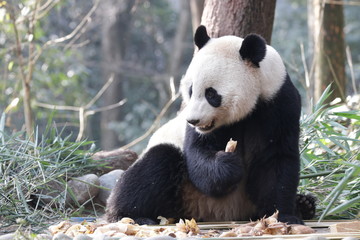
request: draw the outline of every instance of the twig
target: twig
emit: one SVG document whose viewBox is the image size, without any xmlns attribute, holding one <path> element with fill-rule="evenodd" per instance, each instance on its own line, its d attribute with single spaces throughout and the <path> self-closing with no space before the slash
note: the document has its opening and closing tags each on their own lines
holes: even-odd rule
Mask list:
<svg viewBox="0 0 360 240">
<path fill-rule="evenodd" d="M 304 46 L 301 42 L 300 46 L 301 50 L 301 57 L 303 64 L 305 72 L 305 79 L 306 83 L 306 87 L 309 91 L 310 85 L 310 83 L 309 74 L 305 58 L 304 47 Z"/>
<path fill-rule="evenodd" d="M 79 124 L 80 126 L 78 135 L 76 139 L 77 142 L 80 141 L 83 136 L 84 130 L 85 132 L 86 118 L 84 113 L 85 111 L 84 107 L 80 107 L 79 112 Z"/>
<path fill-rule="evenodd" d="M 16 23 L 15 14 L 12 7 L 9 7 L 8 9 L 10 18 L 12 22 L 13 29 L 14 31 L 16 44 L 15 47 L 15 52 L 18 59 L 19 66 L 21 79 L 24 83 L 26 78 L 25 75 L 23 60 L 23 57 L 21 51 L 22 51 L 22 47 L 19 35 L 18 30 Z"/>
<path fill-rule="evenodd" d="M 305 73 L 305 84 L 308 101 L 310 101 L 312 97 L 311 90 L 310 82 L 309 71 L 306 62 L 304 50 L 304 46 L 301 42 L 300 46 L 301 52 L 301 58 L 302 60 Z"/>
<path fill-rule="evenodd" d="M 355 93 L 356 96 L 358 94 L 356 85 L 354 72 L 352 60 L 350 49 L 350 48 L 348 45 L 346 48 L 346 52 L 347 60 L 350 70 L 352 83 L 354 93 Z"/>
<path fill-rule="evenodd" d="M 93 6 L 82 20 L 74 30 L 69 34 L 63 37 L 47 41 L 39 50 L 37 54 L 33 57 L 33 62 L 36 62 L 39 57 L 40 57 L 42 53 L 48 46 L 66 41 L 73 38 L 89 21 L 90 20 L 90 16 L 94 13 L 97 8 L 99 4 L 100 0 L 96 0 Z"/>
<path fill-rule="evenodd" d="M 43 18 L 57 3 L 61 1 L 59 0 L 48 0 L 47 3 L 46 3 L 40 7 L 39 12 L 37 19 L 37 20 Z"/>
<path fill-rule="evenodd" d="M 24 108 L 25 128 L 28 136 L 32 139 L 33 128 L 33 124 L 31 104 L 31 92 L 30 83 L 32 75 L 33 66 L 31 63 L 30 58 L 28 64 L 28 72 L 26 76 L 25 71 L 25 67 L 22 52 L 22 47 L 18 30 L 14 12 L 12 7 L 8 8 L 15 36 L 16 46 L 16 53 L 18 60 L 22 86 L 24 92 L 23 101 Z M 35 26 L 34 18 L 35 18 L 38 1 L 36 1 L 35 4 L 33 17 L 30 22 L 29 30 L 30 34 L 33 29 L 34 24 Z M 29 50 L 29 55 L 33 49 L 32 49 L 31 45 L 31 41 L 28 42 L 30 43 Z"/>
<path fill-rule="evenodd" d="M 61 0 L 48 0 L 47 2 L 37 8 L 37 12 L 36 15 L 35 20 L 38 20 L 42 18 Z M 21 24 L 26 21 L 30 19 L 32 16 L 33 12 L 29 12 L 29 14 L 25 16 L 19 16 L 17 20 L 16 19 L 16 24 Z"/>
<path fill-rule="evenodd" d="M 338 78 L 333 67 L 333 65 L 329 56 L 327 55 L 326 54 L 326 58 L 330 68 L 331 73 L 333 76 L 338 89 L 339 89 L 339 92 L 341 96 L 339 97 L 343 100 L 341 101 L 345 101 L 346 100 L 345 91 L 342 86 L 341 83 L 340 83 Z"/>
<path fill-rule="evenodd" d="M 324 2 L 328 4 L 341 5 L 347 5 L 360 6 L 360 2 L 356 1 L 351 1 L 335 0 L 325 0 Z"/>
<path fill-rule="evenodd" d="M 80 109 L 80 107 L 70 106 L 54 105 L 45 103 L 37 102 L 36 101 L 36 105 L 40 107 L 54 110 L 62 110 L 75 111 L 79 111 Z"/>
<path fill-rule="evenodd" d="M 122 100 L 117 103 L 103 107 L 91 110 L 86 111 L 86 115 L 89 116 L 87 115 L 92 115 L 96 113 L 106 111 L 119 107 L 123 105 L 127 102 L 127 99 L 124 99 Z"/>
<path fill-rule="evenodd" d="M 110 78 L 108 80 L 105 84 L 98 92 L 93 99 L 89 101 L 89 103 L 85 105 L 85 108 L 89 108 L 91 106 L 101 97 L 103 93 L 107 90 L 114 80 L 114 74 L 111 74 Z"/>
<path fill-rule="evenodd" d="M 173 78 L 170 79 L 170 83 L 171 95 L 172 95 L 170 99 L 165 105 L 148 130 L 141 136 L 137 138 L 131 142 L 121 147 L 121 149 L 127 149 L 137 144 L 145 139 L 152 133 L 156 130 L 156 128 L 163 117 L 170 107 L 180 95 L 180 93 L 179 92 L 175 94 L 175 88 L 172 86 L 173 82 Z"/>
<path fill-rule="evenodd" d="M 79 118 L 79 132 L 76 141 L 80 141 L 83 137 L 85 129 L 86 129 L 87 117 L 96 113 L 110 110 L 121 106 L 126 103 L 127 100 L 125 99 L 122 100 L 117 103 L 103 107 L 97 108 L 98 109 L 88 110 L 88 109 L 92 107 L 94 104 L 103 94 L 110 86 L 114 79 L 114 75 L 112 74 L 109 79 L 93 98 L 85 105 L 80 107 L 73 106 L 55 105 L 45 103 L 37 102 L 36 103 L 37 106 L 49 109 L 52 109 L 68 111 L 73 111 L 78 112 Z"/>
</svg>

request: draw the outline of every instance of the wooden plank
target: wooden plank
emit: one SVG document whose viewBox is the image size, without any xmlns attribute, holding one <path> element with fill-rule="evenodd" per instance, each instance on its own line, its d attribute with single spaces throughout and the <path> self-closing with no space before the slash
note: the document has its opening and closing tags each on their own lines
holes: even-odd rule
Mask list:
<svg viewBox="0 0 360 240">
<path fill-rule="evenodd" d="M 360 234 L 360 221 L 353 221 L 355 222 L 337 223 L 330 226 L 330 232 L 333 233 L 353 232 L 359 232 Z"/>
<path fill-rule="evenodd" d="M 204 239 L 214 240 L 223 239 L 239 240 L 242 239 L 272 239 L 276 238 L 287 239 L 303 239 L 311 237 L 323 237 L 332 240 L 340 240 L 346 237 L 360 238 L 360 232 L 330 232 L 330 226 L 338 224 L 338 226 L 342 226 L 342 224 L 348 224 L 355 221 L 351 220 L 341 220 L 337 221 L 331 220 L 319 222 L 317 221 L 306 221 L 305 224 L 313 229 L 317 232 L 313 234 L 304 234 L 282 235 L 274 235 L 252 236 L 235 237 L 223 238 L 201 238 Z M 222 231 L 222 230 L 226 231 L 236 227 L 240 224 L 245 224 L 250 222 L 240 221 L 227 222 L 198 222 L 197 224 L 201 231 L 212 230 L 210 229 L 217 230 Z M 176 225 L 171 223 L 171 225 L 161 226 L 162 227 L 168 227 Z M 356 222 L 360 224 L 360 221 L 356 221 Z M 159 227 L 159 225 L 156 226 Z"/>
<path fill-rule="evenodd" d="M 359 238 L 360 234 L 358 233 L 347 233 L 335 234 L 326 233 L 322 234 L 308 234 L 288 235 L 268 235 L 258 236 L 240 237 L 220 238 L 200 238 L 203 239 L 214 240 L 227 239 L 232 240 L 251 239 L 272 239 L 276 238 L 287 239 L 303 239 L 311 237 L 323 237 L 327 239 L 338 240 L 340 240 L 346 237 Z"/>
</svg>

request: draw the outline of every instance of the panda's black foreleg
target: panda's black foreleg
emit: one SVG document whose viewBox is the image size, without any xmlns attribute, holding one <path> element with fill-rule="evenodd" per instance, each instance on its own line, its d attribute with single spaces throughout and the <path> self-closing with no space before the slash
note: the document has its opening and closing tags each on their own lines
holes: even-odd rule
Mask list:
<svg viewBox="0 0 360 240">
<path fill-rule="evenodd" d="M 276 196 L 276 207 L 279 211 L 279 221 L 286 222 L 296 224 L 304 224 L 301 218 L 296 213 L 296 195 L 299 179 L 299 166 L 298 159 L 295 154 L 292 158 L 290 157 L 281 159 L 279 169 L 283 169 L 277 175 Z"/>
<path fill-rule="evenodd" d="M 274 157 L 268 158 L 263 158 L 268 160 L 265 162 L 254 161 L 249 169 L 247 185 L 247 190 L 251 199 L 256 205 L 258 210 L 257 214 L 252 218 L 254 219 L 261 218 L 265 216 L 271 216 L 277 209 L 279 212 L 279 221 L 294 224 L 303 224 L 303 222 L 299 216 L 297 216 L 295 209 L 295 201 L 299 176 L 299 167 L 297 155 L 295 153 L 292 158 L 288 156 L 286 158 L 271 152 L 271 149 L 264 152 L 264 154 L 273 154 Z"/>
<path fill-rule="evenodd" d="M 296 196 L 299 179 L 299 159 L 296 150 L 293 152 L 287 152 L 287 155 L 282 154 L 278 154 L 274 151 L 270 152 L 274 149 L 281 149 L 281 146 L 277 145 L 279 147 L 270 149 L 265 152 L 272 157 L 267 158 L 267 162 L 263 162 L 262 164 L 258 163 L 252 166 L 250 173 L 250 178 L 248 184 L 248 190 L 251 197 L 257 206 L 259 211 L 257 217 L 271 216 L 277 209 L 279 212 L 278 220 L 282 222 L 286 222 L 290 224 L 304 224 L 300 216 L 297 215 L 296 210 Z"/>
<path fill-rule="evenodd" d="M 181 184 L 183 180 L 185 172 L 184 159 L 182 155 L 181 150 L 174 146 L 169 144 L 161 144 L 151 148 L 147 153 L 124 173 L 119 182 L 117 183 L 110 196 L 107 203 L 106 216 L 108 221 L 113 222 L 125 217 L 129 217 L 135 220 L 138 219 L 143 223 L 144 219 L 150 219 L 157 222 L 157 216 L 176 218 L 180 217 L 181 211 Z"/>
</svg>

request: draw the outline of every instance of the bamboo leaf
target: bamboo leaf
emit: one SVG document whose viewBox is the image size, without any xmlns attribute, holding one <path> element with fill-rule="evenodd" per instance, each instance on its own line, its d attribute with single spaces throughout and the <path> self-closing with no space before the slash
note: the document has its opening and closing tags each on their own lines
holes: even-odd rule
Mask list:
<svg viewBox="0 0 360 240">
<path fill-rule="evenodd" d="M 319 221 L 323 220 L 323 219 L 329 212 L 331 208 L 342 192 L 345 188 L 348 182 L 350 181 L 354 174 L 358 173 L 354 167 L 351 167 L 345 171 L 345 174 L 343 178 L 342 179 L 333 190 L 324 200 L 324 202 L 331 198 L 331 199 L 324 211 L 322 213 L 319 219 Z"/>
<path fill-rule="evenodd" d="M 316 141 L 320 147 L 326 151 L 328 153 L 333 156 L 336 156 L 336 153 L 324 144 L 320 141 L 322 140 L 316 140 Z"/>
<path fill-rule="evenodd" d="M 327 214 L 330 215 L 336 214 L 344 211 L 354 206 L 360 202 L 360 196 L 358 196 L 354 198 L 346 202 L 345 202 L 330 210 Z"/>
<path fill-rule="evenodd" d="M 4 134 L 5 128 L 5 124 L 6 114 L 3 112 L 0 119 L 0 137 L 2 141 L 2 145 L 6 144 L 5 143 Z"/>
<path fill-rule="evenodd" d="M 330 198 L 337 193 L 342 191 L 355 172 L 357 172 L 354 167 L 350 167 L 352 168 L 347 169 L 343 178 L 332 191 L 324 200 L 325 202 Z"/>
<path fill-rule="evenodd" d="M 360 120 L 360 112 L 358 111 L 354 111 L 350 112 L 351 111 L 347 112 L 335 112 L 334 115 L 335 115 L 351 119 Z"/>
</svg>

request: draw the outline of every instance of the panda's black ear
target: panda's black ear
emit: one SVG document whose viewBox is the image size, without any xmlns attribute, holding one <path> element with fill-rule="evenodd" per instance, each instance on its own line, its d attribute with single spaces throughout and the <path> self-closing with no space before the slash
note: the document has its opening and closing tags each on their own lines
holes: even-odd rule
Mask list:
<svg viewBox="0 0 360 240">
<path fill-rule="evenodd" d="M 266 54 L 266 41 L 260 36 L 256 34 L 248 34 L 244 39 L 242 43 L 242 45 L 239 51 L 240 54 L 243 60 L 247 60 L 254 64 L 254 66 L 259 67 L 259 63 L 263 60 Z"/>
<path fill-rule="evenodd" d="M 194 41 L 196 46 L 200 49 L 208 42 L 210 38 L 207 33 L 206 27 L 202 25 L 200 25 L 197 29 L 194 36 Z"/>
</svg>

